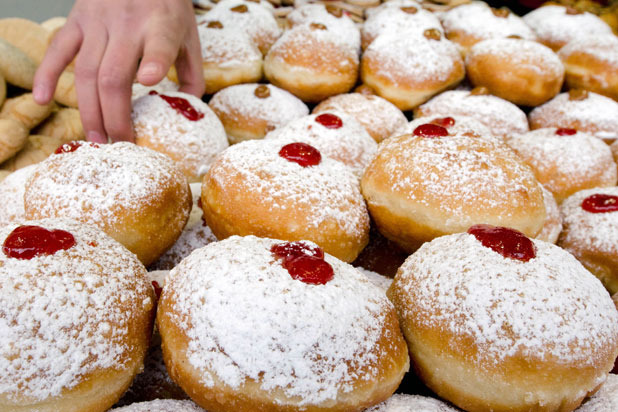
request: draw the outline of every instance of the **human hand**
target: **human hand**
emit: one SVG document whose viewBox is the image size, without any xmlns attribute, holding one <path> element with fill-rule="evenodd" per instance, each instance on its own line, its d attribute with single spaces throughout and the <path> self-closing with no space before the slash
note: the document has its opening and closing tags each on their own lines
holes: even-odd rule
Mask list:
<svg viewBox="0 0 618 412">
<path fill-rule="evenodd" d="M 133 131 L 131 121 L 131 89 L 134 79 L 147 86 L 156 84 L 163 79 L 171 65 L 175 63 L 181 90 L 201 97 L 204 91 L 201 52 L 191 0 L 76 0 L 65 25 L 54 37 L 41 64 L 36 72 L 33 89 L 34 100 L 43 105 L 51 100 L 59 76 L 75 56 L 75 83 L 82 123 L 88 140 L 102 143 L 108 141 L 108 136 L 113 141 L 126 140 L 133 141 Z"/>
</svg>

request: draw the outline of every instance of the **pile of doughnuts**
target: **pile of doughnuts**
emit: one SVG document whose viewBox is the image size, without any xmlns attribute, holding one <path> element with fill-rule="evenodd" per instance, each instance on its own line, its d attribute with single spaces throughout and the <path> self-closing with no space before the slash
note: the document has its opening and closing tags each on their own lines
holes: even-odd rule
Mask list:
<svg viewBox="0 0 618 412">
<path fill-rule="evenodd" d="M 367 1 L 364 22 L 352 17 L 344 4 L 297 1 L 292 8 L 264 0 L 222 0 L 197 13 L 207 93 L 201 99 L 178 91 L 175 71 L 155 87 L 134 86 L 132 115 L 136 143 L 95 144 L 84 142 L 78 111 L 70 107 L 71 65 L 67 70 L 55 103 L 40 108 L 31 100 L 31 77 L 61 19 L 39 24 L 18 19 L 0 19 L 0 166 L 4 171 L 0 191 L 0 411 L 300 412 L 491 411 L 614 411 L 616 403 L 615 362 L 618 355 L 618 39 L 600 18 L 559 5 L 545 6 L 522 17 L 476 0 L 436 12 L 413 0 Z"/>
</svg>

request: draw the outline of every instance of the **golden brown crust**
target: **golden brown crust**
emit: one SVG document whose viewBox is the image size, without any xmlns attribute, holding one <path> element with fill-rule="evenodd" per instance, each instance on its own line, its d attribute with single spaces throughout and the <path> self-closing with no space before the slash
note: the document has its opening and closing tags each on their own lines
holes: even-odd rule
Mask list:
<svg viewBox="0 0 618 412">
<path fill-rule="evenodd" d="M 11 118 L 20 122 L 29 130 L 35 127 L 50 115 L 54 106 L 53 101 L 45 105 L 40 105 L 34 101 L 32 93 L 26 93 L 17 97 L 8 99 L 5 102 L 0 111 L 0 119 Z"/>
<path fill-rule="evenodd" d="M 225 127 L 226 133 L 231 144 L 234 144 L 246 140 L 262 139 L 274 126 L 269 125 L 266 119 L 257 117 L 233 107 L 227 107 L 226 110 L 220 110 L 218 106 L 214 105 L 209 105 Z"/>
<path fill-rule="evenodd" d="M 47 30 L 33 21 L 21 18 L 5 18 L 0 20 L 0 37 L 21 50 L 38 65 L 43 60 L 48 44 L 48 40 L 49 34 Z"/>
<path fill-rule="evenodd" d="M 30 165 L 38 163 L 44 160 L 52 154 L 62 144 L 67 142 L 55 137 L 37 134 L 28 136 L 24 147 L 13 157 L 2 164 L 2 170 L 14 171 Z"/>
<path fill-rule="evenodd" d="M 5 79 L 9 83 L 25 89 L 31 90 L 32 88 L 36 66 L 35 62 L 19 49 L 8 42 L 0 38 L 0 73 Z"/>
<path fill-rule="evenodd" d="M 14 119 L 8 118 L 4 119 L 0 119 L 0 162 L 3 162 L 17 153 L 26 144 L 29 132 L 27 128 L 20 122 Z"/>
<path fill-rule="evenodd" d="M 41 124 L 36 129 L 34 133 L 51 137 L 63 143 L 65 143 L 76 140 L 85 140 L 85 134 L 81 120 L 80 115 L 78 110 L 74 108 L 61 108 L 52 112 L 52 114 Z"/>
<path fill-rule="evenodd" d="M 78 108 L 77 95 L 75 88 L 75 75 L 71 72 L 66 70 L 60 75 L 54 94 L 54 100 L 64 105 L 69 107 Z"/>
</svg>

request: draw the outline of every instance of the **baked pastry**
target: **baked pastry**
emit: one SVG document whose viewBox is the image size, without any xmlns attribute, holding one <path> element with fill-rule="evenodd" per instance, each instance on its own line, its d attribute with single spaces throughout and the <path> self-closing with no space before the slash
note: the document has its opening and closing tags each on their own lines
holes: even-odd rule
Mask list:
<svg viewBox="0 0 618 412">
<path fill-rule="evenodd" d="M 191 196 L 186 178 L 168 157 L 154 151 L 125 142 L 103 145 L 77 143 L 63 146 L 57 154 L 51 156 L 39 165 L 27 183 L 24 199 L 25 212 L 28 219 L 38 219 L 46 217 L 65 217 L 96 225 L 130 250 L 146 265 L 152 262 L 176 241 L 188 218 L 191 206 Z"/>
<path fill-rule="evenodd" d="M 26 141 L 21 150 L 20 150 L 11 158 L 3 163 L 2 164 L 2 170 L 10 171 L 14 171 L 30 165 L 38 163 L 44 160 L 50 155 L 54 153 L 60 145 L 67 143 L 64 138 L 33 134 L 31 135 L 26 137 Z M 0 120 L 0 125 L 3 123 Z"/>
<path fill-rule="evenodd" d="M 328 111 L 299 118 L 268 134 L 265 139 L 274 139 L 283 144 L 298 142 L 306 143 L 314 147 L 325 156 L 337 160 L 351 168 L 354 173 L 359 179 L 376 152 L 378 146 L 374 139 L 369 135 L 363 126 L 352 117 L 344 113 L 336 111 Z"/>
<path fill-rule="evenodd" d="M 376 272 L 371 271 L 359 266 L 356 266 L 357 270 L 358 270 L 367 277 L 368 280 L 374 285 L 378 287 L 385 293 L 390 286 L 393 280 L 392 277 L 385 276 L 380 274 Z"/>
<path fill-rule="evenodd" d="M 33 130 L 33 134 L 48 136 L 53 139 L 57 139 L 63 143 L 67 143 L 71 141 L 80 140 L 85 140 L 85 134 L 78 109 L 72 108 L 58 108 L 57 110 L 53 111 L 49 117 Z"/>
<path fill-rule="evenodd" d="M 538 181 L 544 185 L 554 196 L 559 204 L 570 195 L 580 190 L 598 187 L 616 186 L 618 170 L 615 163 L 609 146 L 600 139 L 586 133 L 567 128 L 552 128 L 535 129 L 527 133 L 515 136 L 507 141 L 509 145 L 532 169 Z"/>
<path fill-rule="evenodd" d="M 34 101 L 32 93 L 26 93 L 16 97 L 7 99 L 2 106 L 0 113 L 0 119 L 11 118 L 23 124 L 26 129 L 31 130 L 50 115 L 55 104 L 56 103 L 51 102 L 45 105 L 40 105 Z"/>
<path fill-rule="evenodd" d="M 548 4 L 531 11 L 522 17 L 524 21 L 535 33 L 538 41 L 549 47 L 556 52 L 566 44 L 572 40 L 589 35 L 603 35 L 612 33 L 611 27 L 604 21 L 596 15 L 588 12 L 580 11 L 574 8 L 561 5 Z"/>
<path fill-rule="evenodd" d="M 526 106 L 537 106 L 556 96 L 560 91 L 564 79 L 565 69 L 560 59 L 550 48 L 534 41 L 514 38 L 494 38 L 478 42 L 470 49 L 466 57 L 466 73 L 472 85 L 476 87 L 482 86 L 487 88 L 490 93 L 516 104 Z"/>
<path fill-rule="evenodd" d="M 387 294 L 396 307 L 416 372 L 428 386 L 440 396 L 467 411 L 572 411 L 604 382 L 618 352 L 618 313 L 610 297 L 599 282 L 568 252 L 552 244 L 528 238 L 515 230 L 485 225 L 475 225 L 463 233 L 440 237 L 424 245 L 403 264 Z"/>
<path fill-rule="evenodd" d="M 556 243 L 563 227 L 562 222 L 562 218 L 559 207 L 552 193 L 543 186 L 542 187 L 543 195 L 546 213 L 546 218 L 542 230 L 535 238 L 541 240 L 551 243 Z"/>
<path fill-rule="evenodd" d="M 273 85 L 251 83 L 231 86 L 216 93 L 209 102 L 210 107 L 221 121 L 227 134 L 228 141 L 232 144 L 246 140 L 263 138 L 268 132 L 285 125 L 293 120 L 309 114 L 309 109 L 302 101 L 290 93 Z"/>
<path fill-rule="evenodd" d="M 151 401 L 136 403 L 126 406 L 112 409 L 111 411 L 122 412 L 206 412 L 190 400 L 156 399 Z"/>
<path fill-rule="evenodd" d="M 472 46 L 480 41 L 493 38 L 505 38 L 511 36 L 517 36 L 523 39 L 536 40 L 536 36 L 533 30 L 525 23 L 523 19 L 506 8 L 495 9 L 480 1 L 473 1 L 453 8 L 443 13 L 440 17 L 447 38 L 460 45 L 462 52 L 465 56 Z"/>
<path fill-rule="evenodd" d="M 561 210 L 563 218 L 563 230 L 557 244 L 570 252 L 591 272 L 598 277 L 611 294 L 618 293 L 618 188 L 614 187 L 583 190 L 572 195 L 561 204 Z"/>
<path fill-rule="evenodd" d="M 161 94 L 165 94 L 171 92 L 175 92 L 179 90 L 179 85 L 166 77 L 161 80 L 160 82 L 155 85 L 151 86 L 145 86 L 136 81 L 132 84 L 132 99 L 134 100 L 138 98 L 148 94 L 153 90 Z"/>
<path fill-rule="evenodd" d="M 312 240 L 327 252 L 347 262 L 352 262 L 368 242 L 369 216 L 359 188 L 358 179 L 348 167 L 337 161 L 322 155 L 312 146 L 302 143 L 283 144 L 276 140 L 252 140 L 233 145 L 221 154 L 204 177 L 202 187 L 202 206 L 207 224 L 219 240 L 234 235 L 252 235 L 290 240 Z"/>
<path fill-rule="evenodd" d="M 458 412 L 458 410 L 442 401 L 434 398 L 417 395 L 401 394 L 395 394 L 388 399 L 380 404 L 370 408 L 368 408 L 366 412 L 440 412 Z"/>
<path fill-rule="evenodd" d="M 354 268 L 327 254 L 311 242 L 286 242 L 278 240 L 235 236 L 195 251 L 172 270 L 160 300 L 157 323 L 161 335 L 164 358 L 170 374 L 197 403 L 205 409 L 226 412 L 315 410 L 324 411 L 360 411 L 389 397 L 396 389 L 409 366 L 405 343 L 400 333 L 395 313 L 384 293 Z"/>
<path fill-rule="evenodd" d="M 594 395 L 587 400 L 578 408 L 578 412 L 611 412 L 618 409 L 618 375 L 613 374 L 609 374 L 606 381 Z"/>
<path fill-rule="evenodd" d="M 132 118 L 136 145 L 147 147 L 170 157 L 182 171 L 190 182 L 200 181 L 203 174 L 207 171 L 217 154 L 224 150 L 228 147 L 227 137 L 221 122 L 208 105 L 195 96 L 181 92 L 175 92 L 160 94 L 153 90 L 148 94 L 133 101 Z"/>
<path fill-rule="evenodd" d="M 420 117 L 416 118 L 411 121 L 403 128 L 397 131 L 396 135 L 408 134 L 412 134 L 415 129 L 419 126 L 429 123 L 445 127 L 450 133 L 457 134 L 473 134 L 483 138 L 487 138 L 502 142 L 502 137 L 495 137 L 487 126 L 475 118 L 467 116 L 454 115 L 443 117 L 436 116 Z"/>
<path fill-rule="evenodd" d="M 618 100 L 618 37 L 612 33 L 602 35 L 595 35 L 578 37 L 560 49 L 558 53 L 564 64 L 566 72 L 565 81 L 569 88 L 583 88 Z"/>
<path fill-rule="evenodd" d="M 580 89 L 573 89 L 568 92 L 559 94 L 555 98 L 540 106 L 533 109 L 528 115 L 531 129 L 552 127 L 561 128 L 570 128 L 591 134 L 610 143 L 618 139 L 618 103 L 607 97 Z"/>
<path fill-rule="evenodd" d="M 191 212 L 187 223 L 177 241 L 150 266 L 149 269 L 159 271 L 166 270 L 170 270 L 194 250 L 217 240 L 216 238 L 204 220 L 201 204 L 201 183 L 190 183 L 193 201 Z M 160 283 L 161 288 L 164 283 Z"/>
<path fill-rule="evenodd" d="M 355 84 L 358 77 L 358 52 L 351 47 L 349 42 L 340 36 L 339 32 L 321 23 L 311 23 L 298 25 L 286 31 L 276 42 L 265 57 L 264 70 L 266 78 L 272 83 L 290 92 L 305 102 L 319 102 L 330 96 L 348 92 Z"/>
<path fill-rule="evenodd" d="M 444 92 L 414 110 L 414 118 L 421 117 L 435 116 L 446 117 L 459 115 L 473 117 L 489 128 L 493 135 L 505 139 L 516 134 L 524 133 L 529 130 L 526 114 L 514 104 L 490 94 L 486 88 L 481 87 L 470 90 L 456 90 Z"/>
<path fill-rule="evenodd" d="M 44 219 L 20 225 L 12 224 L 0 228 L 0 237 L 3 247 L 0 256 L 0 316 L 3 329 L 0 348 L 0 409 L 7 412 L 30 411 L 104 412 L 116 402 L 142 367 L 151 334 L 154 315 L 154 293 L 146 278 L 145 268 L 127 249 L 95 227 L 64 219 Z"/>
<path fill-rule="evenodd" d="M 396 32 L 387 32 L 376 38 L 364 52 L 361 62 L 361 78 L 363 82 L 375 90 L 382 97 L 388 100 L 402 110 L 410 110 L 425 102 L 435 95 L 446 89 L 456 86 L 465 76 L 464 64 L 455 44 L 446 39 L 439 28 L 431 28 L 426 30 L 421 34 L 414 34 L 403 36 Z"/>
<path fill-rule="evenodd" d="M 18 152 L 25 146 L 28 139 L 29 131 L 22 123 L 12 118 L 6 118 L 4 119 L 0 119 L 0 162 L 3 162 L 15 155 Z"/>
<path fill-rule="evenodd" d="M 512 227 L 534 236 L 540 232 L 545 220 L 545 208 L 540 185 L 529 168 L 503 143 L 471 134 L 456 134 L 439 125 L 425 124 L 416 128 L 412 134 L 392 137 L 381 143 L 377 154 L 366 170 L 361 183 L 361 188 L 373 220 L 382 234 L 399 244 L 406 251 L 413 252 L 423 243 L 442 235 L 466 231 L 473 224 L 484 223 Z"/>
<path fill-rule="evenodd" d="M 32 165 L 16 171 L 7 176 L 0 184 L 0 197 L 3 201 L 0 205 L 0 225 L 5 225 L 12 222 L 16 222 L 25 220 L 24 202 L 23 198 L 27 181 L 32 174 L 36 166 Z"/>
<path fill-rule="evenodd" d="M 335 111 L 342 112 L 352 117 L 359 122 L 372 137 L 378 143 L 389 137 L 399 129 L 403 127 L 407 124 L 407 120 L 405 116 L 396 106 L 384 99 L 378 96 L 366 95 L 359 93 L 350 93 L 330 97 L 317 105 L 312 112 L 315 114 L 324 112 Z"/>
</svg>

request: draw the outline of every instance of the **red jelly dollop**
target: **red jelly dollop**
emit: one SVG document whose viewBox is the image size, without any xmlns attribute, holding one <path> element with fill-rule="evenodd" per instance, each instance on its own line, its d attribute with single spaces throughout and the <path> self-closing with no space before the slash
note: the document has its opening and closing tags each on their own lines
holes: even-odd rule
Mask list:
<svg viewBox="0 0 618 412">
<path fill-rule="evenodd" d="M 155 294 L 157 299 L 159 299 L 162 292 L 162 288 L 158 283 L 157 281 L 152 281 L 151 283 L 154 289 Z"/>
<path fill-rule="evenodd" d="M 309 144 L 297 142 L 298 143 L 291 143 L 283 146 L 279 152 L 279 155 L 289 161 L 294 162 L 303 167 L 314 166 L 319 164 L 321 160 L 321 155 L 318 150 Z"/>
<path fill-rule="evenodd" d="M 282 260 L 282 265 L 288 272 L 293 279 L 301 281 L 308 284 L 325 284 L 334 278 L 334 271 L 331 265 L 324 260 L 324 253 L 321 248 L 301 242 L 287 242 L 271 246 L 271 253 L 277 258 Z"/>
<path fill-rule="evenodd" d="M 618 211 L 618 196 L 611 195 L 605 194 L 593 194 L 583 200 L 582 204 L 582 208 L 586 211 L 592 213 L 602 213 L 613 212 Z"/>
<path fill-rule="evenodd" d="M 419 126 L 414 129 L 413 134 L 417 136 L 429 138 L 441 137 L 448 136 L 448 131 L 445 127 L 435 124 L 428 123 Z"/>
<path fill-rule="evenodd" d="M 63 230 L 49 230 L 42 227 L 31 225 L 24 225 L 18 227 L 11 232 L 4 242 L 2 250 L 6 256 L 19 259 L 28 260 L 41 255 L 52 255 L 61 250 L 66 250 L 75 245 L 75 240 L 72 234 Z"/>
<path fill-rule="evenodd" d="M 196 121 L 202 119 L 204 116 L 204 114 L 195 109 L 189 102 L 187 99 L 180 97 L 174 97 L 161 94 L 159 96 L 169 104 L 175 110 L 186 118 L 191 121 Z M 150 95 L 159 95 L 155 90 L 149 92 Z"/>
<path fill-rule="evenodd" d="M 444 127 L 444 128 L 454 126 L 455 124 L 455 119 L 451 117 L 446 117 L 442 118 L 437 118 L 432 121 L 433 124 Z"/>
<path fill-rule="evenodd" d="M 92 142 L 78 141 L 70 141 L 72 142 L 65 143 L 61 145 L 56 149 L 54 153 L 57 154 L 68 153 L 76 151 L 79 148 L 87 144 L 92 147 L 97 148 L 101 147 L 96 143 Z"/>
<path fill-rule="evenodd" d="M 531 240 L 522 233 L 513 229 L 503 227 L 499 227 L 483 224 L 478 224 L 469 228 L 467 232 L 475 237 L 482 245 L 491 249 L 505 257 L 526 262 L 536 257 L 536 248 Z"/>
<path fill-rule="evenodd" d="M 578 132 L 577 131 L 576 129 L 568 128 L 558 128 L 555 133 L 556 135 L 563 136 L 570 135 L 574 135 Z"/>
<path fill-rule="evenodd" d="M 318 115 L 314 120 L 319 123 L 325 127 L 331 129 L 337 129 L 342 127 L 343 125 L 342 119 L 335 115 L 330 113 L 325 113 Z"/>
</svg>

